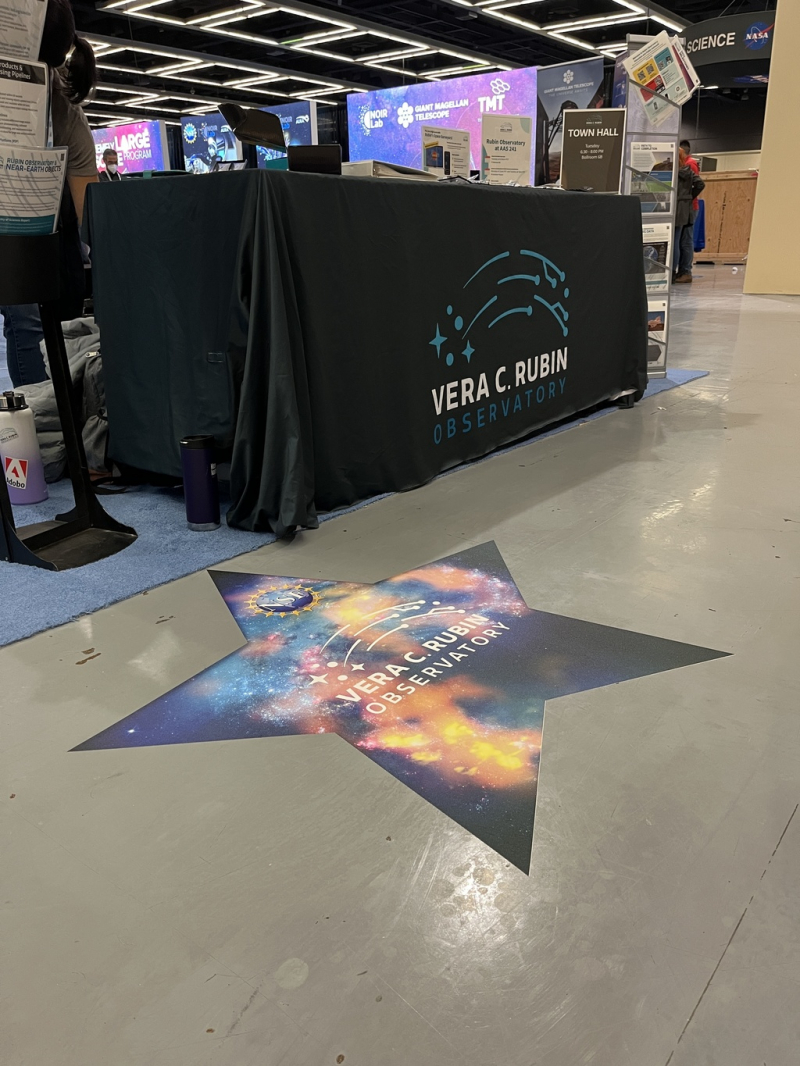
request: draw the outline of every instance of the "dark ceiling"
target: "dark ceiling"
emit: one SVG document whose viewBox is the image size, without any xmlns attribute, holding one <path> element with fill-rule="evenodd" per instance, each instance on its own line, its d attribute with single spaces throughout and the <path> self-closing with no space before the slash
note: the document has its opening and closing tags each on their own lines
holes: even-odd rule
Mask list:
<svg viewBox="0 0 800 1066">
<path fill-rule="evenodd" d="M 95 99 L 85 107 L 94 126 L 155 116 L 177 124 L 181 115 L 211 110 L 223 99 L 260 107 L 294 98 L 340 103 L 349 92 L 521 66 L 543 65 L 600 55 L 610 61 L 623 49 L 626 35 L 673 31 L 720 14 L 773 9 L 775 0 L 665 0 L 665 5 L 636 0 L 319 0 L 282 3 L 252 0 L 78 0 L 73 4 L 79 32 L 91 40 L 98 57 L 100 80 Z"/>
</svg>

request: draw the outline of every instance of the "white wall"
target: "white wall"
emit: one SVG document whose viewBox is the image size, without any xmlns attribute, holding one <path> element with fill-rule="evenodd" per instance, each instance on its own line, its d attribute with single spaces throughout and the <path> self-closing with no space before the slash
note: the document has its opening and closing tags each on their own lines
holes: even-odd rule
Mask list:
<svg viewBox="0 0 800 1066">
<path fill-rule="evenodd" d="M 760 170 L 761 161 L 761 151 L 739 151 L 737 152 L 713 152 L 698 154 L 696 158 L 701 159 L 704 155 L 714 157 L 717 161 L 716 171 Z"/>
<path fill-rule="evenodd" d="M 800 295 L 800 201 L 796 191 L 800 164 L 800 139 L 797 134 L 800 111 L 800 80 L 797 76 L 797 47 L 800 40 L 800 0 L 779 0 L 777 5 L 759 176 L 744 289 L 748 293 L 783 294 Z"/>
</svg>

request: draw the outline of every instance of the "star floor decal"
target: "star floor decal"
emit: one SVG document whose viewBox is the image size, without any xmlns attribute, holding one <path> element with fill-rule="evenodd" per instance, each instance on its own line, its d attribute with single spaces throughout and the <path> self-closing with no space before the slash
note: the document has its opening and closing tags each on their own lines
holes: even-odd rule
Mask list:
<svg viewBox="0 0 800 1066">
<path fill-rule="evenodd" d="M 335 732 L 527 874 L 529 870 L 545 700 L 721 657 L 726 653 L 533 610 L 526 605 L 493 541 L 371 586 L 217 571 L 210 574 L 247 640 L 245 646 L 74 749 L 84 750 Z"/>
</svg>

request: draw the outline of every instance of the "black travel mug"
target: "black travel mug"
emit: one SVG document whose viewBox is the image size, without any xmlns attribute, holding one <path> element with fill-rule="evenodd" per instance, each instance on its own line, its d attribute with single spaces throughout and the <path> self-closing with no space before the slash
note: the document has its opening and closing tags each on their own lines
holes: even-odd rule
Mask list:
<svg viewBox="0 0 800 1066">
<path fill-rule="evenodd" d="M 208 435 L 191 435 L 180 440 L 181 456 L 186 513 L 189 529 L 196 531 L 208 531 L 218 528 L 220 524 L 220 513 L 214 442 L 213 437 Z"/>
</svg>

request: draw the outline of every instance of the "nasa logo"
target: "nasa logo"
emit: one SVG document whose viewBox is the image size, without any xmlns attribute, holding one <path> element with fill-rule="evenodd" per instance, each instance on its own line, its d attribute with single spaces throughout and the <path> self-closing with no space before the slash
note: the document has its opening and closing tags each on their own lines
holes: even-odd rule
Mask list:
<svg viewBox="0 0 800 1066">
<path fill-rule="evenodd" d="M 187 123 L 184 129 L 184 138 L 189 145 L 194 144 L 197 138 L 197 131 L 196 126 L 192 123 Z"/>
<path fill-rule="evenodd" d="M 25 489 L 27 485 L 28 461 L 11 457 L 4 457 L 5 476 L 8 486 L 17 489 Z"/>
<path fill-rule="evenodd" d="M 295 615 L 312 609 L 319 600 L 318 594 L 308 587 L 296 585 L 281 588 L 273 587 L 259 591 L 251 600 L 251 608 L 257 613 L 261 612 L 280 616 Z"/>
<path fill-rule="evenodd" d="M 745 32 L 744 39 L 745 47 L 751 50 L 759 50 L 765 46 L 769 41 L 774 24 L 768 26 L 764 23 L 760 22 L 756 22 Z"/>
</svg>

